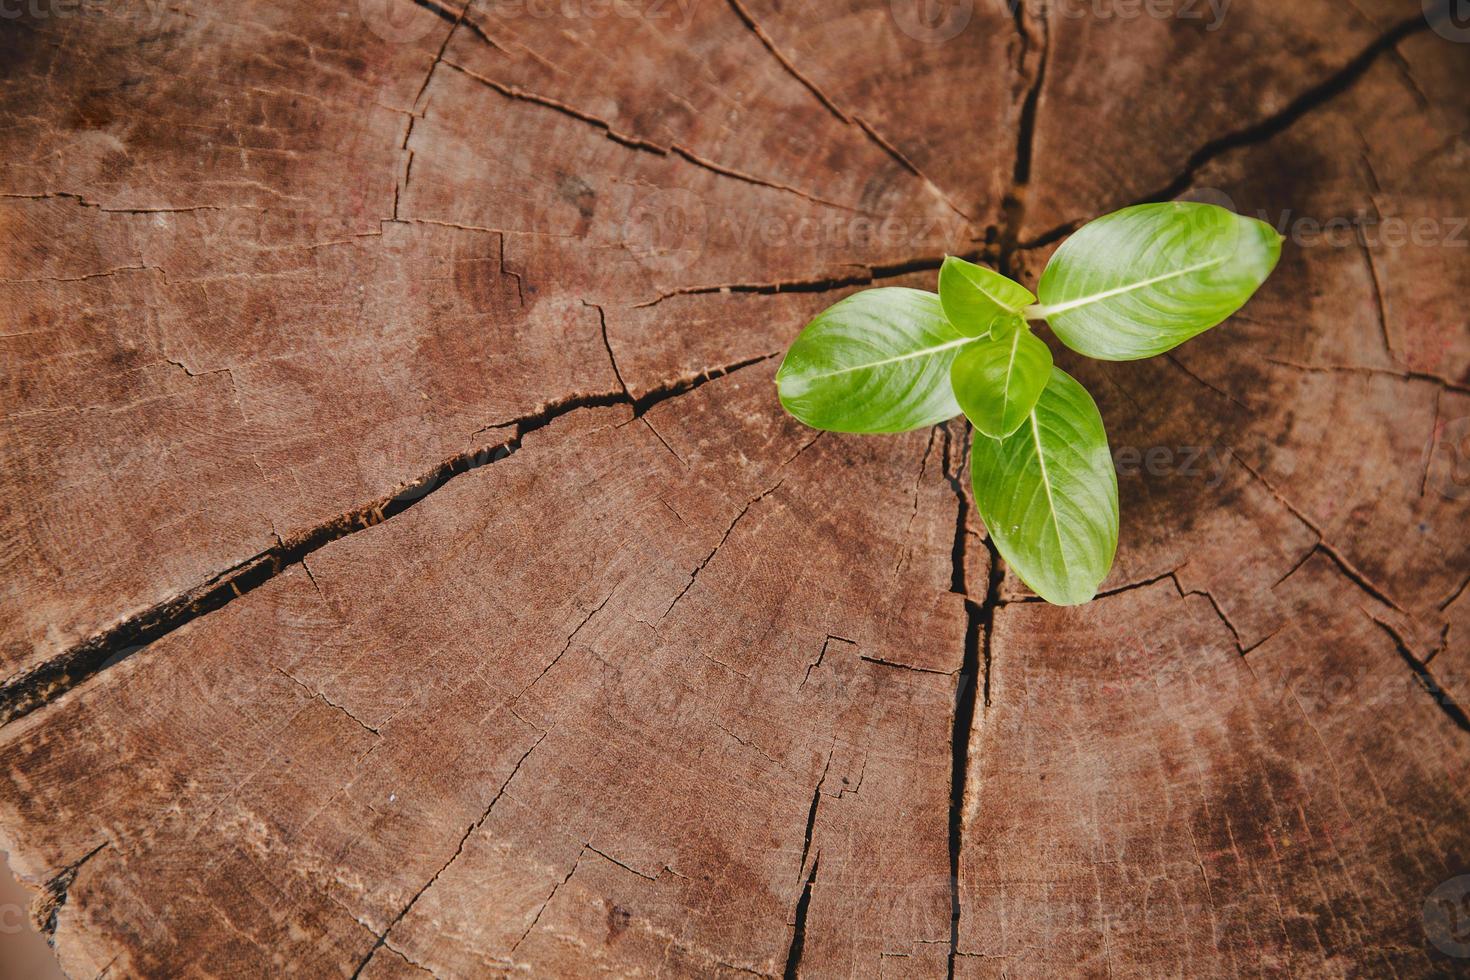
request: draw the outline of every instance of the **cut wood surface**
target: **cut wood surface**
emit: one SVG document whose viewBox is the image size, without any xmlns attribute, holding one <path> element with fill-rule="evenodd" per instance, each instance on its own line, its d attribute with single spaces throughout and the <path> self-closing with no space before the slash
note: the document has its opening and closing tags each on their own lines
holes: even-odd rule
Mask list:
<svg viewBox="0 0 1470 980">
<path fill-rule="evenodd" d="M 597 2 L 185 2 L 34 5 L 0 21 L 0 298 L 0 447 L 0 848 L 39 897 L 33 911 L 68 976 L 1279 976 L 1449 975 L 1469 964 L 1470 920 L 1425 918 L 1432 893 L 1464 911 L 1470 872 L 1470 152 L 1470 29 L 1415 0 L 1058 3 L 717 0 Z M 1162 359 L 1104 365 L 1052 348 L 1099 401 L 1119 468 L 1123 526 L 1116 567 L 1093 604 L 1063 609 L 1038 602 L 995 554 L 971 501 L 965 421 L 889 438 L 818 434 L 782 414 L 772 381 L 780 353 L 814 312 L 872 283 L 930 288 L 945 253 L 984 261 L 1033 287 L 1052 249 L 1084 220 L 1129 203 L 1176 198 L 1225 203 L 1287 235 L 1280 269 L 1241 314 Z"/>
</svg>

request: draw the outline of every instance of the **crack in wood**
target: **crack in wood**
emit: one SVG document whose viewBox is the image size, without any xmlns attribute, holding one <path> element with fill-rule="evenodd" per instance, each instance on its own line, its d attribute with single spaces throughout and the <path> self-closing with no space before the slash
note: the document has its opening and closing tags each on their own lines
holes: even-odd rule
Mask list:
<svg viewBox="0 0 1470 980">
<path fill-rule="evenodd" d="M 769 295 L 785 293 L 819 293 L 863 285 L 920 272 L 938 270 L 948 255 L 925 256 L 893 263 L 864 266 L 862 272 L 846 277 L 833 276 L 802 280 L 788 280 L 764 283 L 734 283 L 681 287 L 635 305 L 635 309 L 649 308 L 674 297 L 723 293 L 747 293 Z M 956 256 L 969 261 L 977 261 L 984 257 L 983 251 L 970 251 Z"/>
<path fill-rule="evenodd" d="M 783 974 L 784 980 L 795 980 L 799 976 L 807 929 L 807 919 L 814 885 L 817 879 L 820 857 L 819 852 L 812 864 L 795 911 L 793 930 Z"/>
<path fill-rule="evenodd" d="M 1316 85 L 1300 94 L 1282 109 L 1250 125 L 1208 141 L 1189 156 L 1183 170 L 1165 186 L 1134 203 L 1146 203 L 1172 200 L 1188 189 L 1205 166 L 1227 152 L 1265 142 L 1287 130 L 1305 116 L 1348 91 L 1373 65 L 1378 59 L 1408 37 L 1431 29 L 1433 15 L 1419 14 L 1400 21 L 1375 39 L 1341 68 Z"/>
<path fill-rule="evenodd" d="M 1002 202 L 1003 224 L 999 231 L 999 253 L 997 265 L 1002 274 L 1015 278 L 1014 257 L 1021 247 L 1017 242 L 1026 212 L 1026 189 L 1029 184 L 1041 93 L 1050 52 L 1051 39 L 1050 26 L 1044 8 L 1037 13 L 1040 35 L 1039 45 L 1030 26 L 1028 4 L 1016 3 L 1012 10 L 1020 47 L 1017 62 L 1017 73 L 1026 84 L 1017 127 L 1016 145 L 1012 170 L 1012 183 Z M 1029 61 L 1033 52 L 1037 52 L 1035 69 L 1030 68 Z"/>
<path fill-rule="evenodd" d="M 336 516 L 228 568 L 193 587 L 128 618 L 0 684 L 0 728 L 59 698 L 64 694 L 185 625 L 220 608 L 269 581 L 332 542 L 380 524 L 417 505 L 462 474 L 500 461 L 520 450 L 526 436 L 573 412 L 597 407 L 630 406 L 636 418 L 658 403 L 686 394 L 704 384 L 770 359 L 769 353 L 707 370 L 692 377 L 665 384 L 636 399 L 624 391 L 574 395 L 549 403 L 534 413 L 480 429 L 510 432 L 502 440 L 454 455 L 392 492 Z"/>
<path fill-rule="evenodd" d="M 967 578 L 967 552 L 970 500 L 962 479 L 968 457 L 968 446 L 961 446 L 956 456 L 950 426 L 941 426 L 944 436 L 944 473 L 956 497 L 956 529 L 952 553 L 951 592 L 963 596 L 966 623 L 963 655 L 955 690 L 951 742 L 951 770 L 948 821 L 948 843 L 951 908 L 947 973 L 952 980 L 958 951 L 960 922 L 963 912 L 960 893 L 961 862 L 964 842 L 965 809 L 970 762 L 969 749 L 978 699 L 983 698 L 984 705 L 990 705 L 991 635 L 1005 569 L 988 537 L 984 540 L 990 552 L 989 576 L 985 595 L 981 603 L 971 599 Z M 971 431 L 967 422 L 963 428 L 967 436 Z"/>
<path fill-rule="evenodd" d="M 1388 623 L 1365 611 L 1365 615 L 1394 641 L 1397 652 L 1414 674 L 1420 686 L 1448 718 L 1462 731 L 1470 733 L 1470 718 L 1466 712 L 1436 679 L 1427 664 L 1413 653 L 1400 632 Z"/>
<path fill-rule="evenodd" d="M 53 945 L 60 910 L 68 901 L 69 891 L 82 867 L 109 844 L 105 841 L 93 848 L 77 860 L 64 867 L 43 884 L 40 896 L 32 907 L 32 918 L 39 932 Z"/>
<path fill-rule="evenodd" d="M 1261 474 L 1247 463 L 1233 449 L 1228 452 L 1271 496 L 1317 537 L 1316 543 L 1303 559 L 1276 582 L 1276 586 L 1287 578 L 1313 554 L 1319 551 L 1333 561 L 1346 577 L 1373 598 L 1399 612 L 1404 613 L 1404 608 L 1386 592 L 1375 584 L 1337 549 L 1329 542 L 1320 526 L 1289 500 Z"/>
<path fill-rule="evenodd" d="M 1433 373 L 1415 370 L 1393 370 L 1362 365 L 1314 365 L 1301 363 L 1274 357 L 1264 357 L 1264 361 L 1279 366 L 1305 373 L 1341 373 L 1388 377 L 1406 381 L 1417 381 L 1432 384 L 1442 389 L 1462 394 L 1470 394 L 1470 386 Z"/>
<path fill-rule="evenodd" d="M 812 203 L 852 213 L 864 213 L 855 208 L 811 194 L 793 186 L 770 180 L 711 161 L 676 143 L 664 145 L 615 129 L 611 123 L 562 101 L 489 78 L 451 60 L 444 59 L 442 63 L 507 98 L 529 103 L 553 110 L 602 131 L 607 138 L 628 148 L 668 159 L 682 159 L 700 168 L 727 178 L 795 195 Z"/>
<path fill-rule="evenodd" d="M 869 140 L 903 168 L 915 176 L 947 207 L 967 222 L 975 220 L 951 201 L 945 192 L 889 140 L 865 119 L 845 111 L 812 80 L 797 68 L 792 60 L 783 53 L 741 0 L 728 0 L 731 9 L 789 75 L 810 91 L 813 96 L 837 119 L 845 125 L 854 126 L 864 133 Z"/>
<path fill-rule="evenodd" d="M 450 866 L 461 856 L 470 837 L 485 823 L 530 754 L 542 743 L 547 734 L 543 731 L 517 761 L 511 772 L 500 786 L 483 813 L 466 830 L 452 855 L 414 895 L 383 931 L 375 943 L 351 975 L 352 980 L 357 980 L 379 949 L 384 946 L 390 933 L 407 915 L 421 898 Z"/>
<path fill-rule="evenodd" d="M 1266 142 L 1289 129 L 1304 117 L 1348 91 L 1371 68 L 1378 58 L 1394 51 L 1399 43 L 1411 36 L 1430 29 L 1437 16 L 1448 16 L 1443 8 L 1438 14 L 1406 18 L 1378 36 L 1342 67 L 1315 86 L 1300 94 L 1285 107 L 1249 125 L 1206 142 L 1191 153 L 1181 171 L 1164 186 L 1123 206 L 1169 201 L 1178 197 L 1190 188 L 1203 168 L 1228 152 Z M 1046 247 L 1076 231 L 1091 219 L 1079 218 L 1066 221 L 1023 242 L 1011 238 L 1012 246 L 1001 253 L 1008 262 L 1017 254 Z M 1029 180 L 1030 146 L 1018 140 L 1017 176 L 1024 174 Z M 1007 214 L 1007 231 L 1019 230 L 1023 210 L 1022 197 L 1018 196 L 1012 213 Z M 1020 10 L 1023 5 L 1018 5 L 1017 22 L 1024 35 Z M 1024 161 L 1019 148 L 1026 145 Z M 1026 121 L 1024 111 L 1021 126 L 1024 132 Z"/>
</svg>

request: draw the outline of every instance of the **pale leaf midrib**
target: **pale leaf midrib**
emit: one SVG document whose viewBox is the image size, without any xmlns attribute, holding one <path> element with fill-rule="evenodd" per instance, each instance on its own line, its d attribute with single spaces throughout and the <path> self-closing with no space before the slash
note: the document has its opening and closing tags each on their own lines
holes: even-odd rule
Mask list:
<svg viewBox="0 0 1470 980">
<path fill-rule="evenodd" d="M 1065 548 L 1060 535 L 1059 519 L 1056 507 L 1039 432 L 1036 413 L 1034 409 L 1030 414 L 1033 442 L 1037 451 L 1043 485 L 1046 491 L 1049 514 L 1059 549 L 1059 557 L 1065 573 L 1069 571 Z"/>
<path fill-rule="evenodd" d="M 1034 318 L 1043 318 L 1089 305 L 1143 288 L 1219 265 L 1228 260 L 1229 255 L 1222 255 L 1210 260 L 1119 287 L 1053 305 L 1040 305 L 1029 307 L 1026 312 Z"/>
<path fill-rule="evenodd" d="M 801 380 L 812 380 L 836 376 L 874 368 L 926 356 L 974 342 L 980 338 L 963 337 L 932 347 L 924 348 L 900 355 L 826 372 L 798 375 Z"/>
</svg>

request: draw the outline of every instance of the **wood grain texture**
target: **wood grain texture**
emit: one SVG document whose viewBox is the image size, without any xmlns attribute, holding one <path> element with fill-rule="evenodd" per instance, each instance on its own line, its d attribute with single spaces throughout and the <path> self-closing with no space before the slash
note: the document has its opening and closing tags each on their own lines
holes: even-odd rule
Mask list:
<svg viewBox="0 0 1470 980">
<path fill-rule="evenodd" d="M 1420 3 L 915 4 L 870 0 L 539 3 L 370 0 L 329 6 L 257 1 L 28 10 L 0 22 L 1 439 L 6 484 L 0 518 L 0 848 L 38 896 L 33 913 L 69 976 L 1211 976 L 1435 976 L 1464 968 L 1424 927 L 1425 898 L 1470 868 L 1470 536 L 1470 273 L 1469 48 L 1430 28 Z M 1119 468 L 1123 515 L 1118 561 L 1097 602 L 1066 611 L 1040 603 L 995 559 L 969 493 L 964 422 L 891 438 L 818 435 L 780 413 L 774 359 L 814 312 L 872 282 L 929 288 L 946 252 L 986 261 L 1032 285 L 1068 227 L 1122 204 L 1172 196 L 1227 203 L 1288 235 L 1280 270 L 1242 314 L 1163 359 L 1104 365 L 1054 351 L 1100 402 Z"/>
</svg>

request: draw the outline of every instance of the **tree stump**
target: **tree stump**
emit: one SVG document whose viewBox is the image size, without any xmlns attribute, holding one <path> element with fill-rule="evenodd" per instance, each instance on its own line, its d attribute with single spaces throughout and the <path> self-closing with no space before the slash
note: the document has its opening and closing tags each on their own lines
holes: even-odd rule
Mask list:
<svg viewBox="0 0 1470 980">
<path fill-rule="evenodd" d="M 1470 444 L 1469 28 L 1412 0 L 962 2 L 719 0 L 34 3 L 0 21 L 4 505 L 0 667 L 0 837 L 69 976 L 686 976 L 1428 975 L 1463 968 L 1470 953 L 1470 681 Z M 1055 352 L 1100 401 L 1121 477 L 1122 538 L 1114 574 L 1089 606 L 1040 604 L 994 555 L 971 502 L 964 420 L 894 438 L 816 434 L 782 414 L 771 382 L 780 354 L 812 313 L 875 282 L 929 287 L 946 252 L 986 262 L 1033 285 L 1052 248 L 1083 221 L 1129 203 L 1184 197 L 1263 216 L 1288 236 L 1280 269 L 1242 314 L 1163 359 L 1106 365 Z"/>
</svg>

